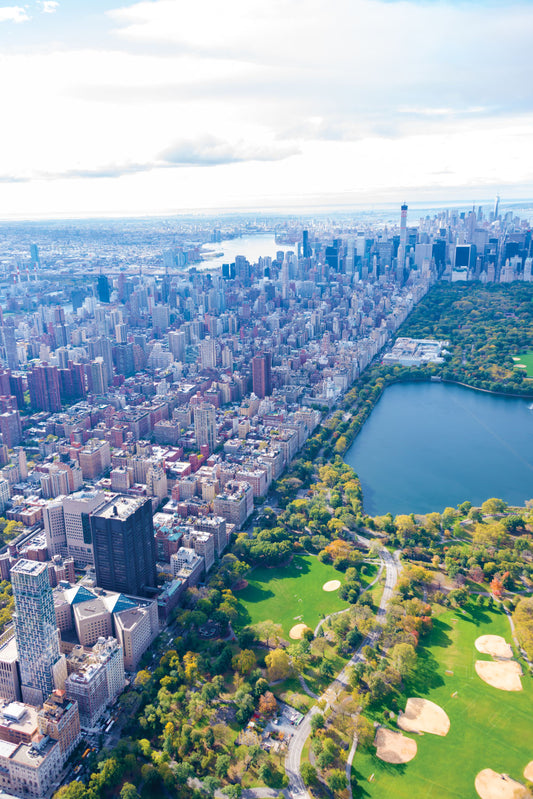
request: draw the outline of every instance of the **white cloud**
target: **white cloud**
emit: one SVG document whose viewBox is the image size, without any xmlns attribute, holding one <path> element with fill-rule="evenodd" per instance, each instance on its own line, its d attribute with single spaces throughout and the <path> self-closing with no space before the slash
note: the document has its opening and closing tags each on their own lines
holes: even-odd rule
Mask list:
<svg viewBox="0 0 533 799">
<path fill-rule="evenodd" d="M 0 176 L 18 183 L 2 187 L 1 193 L 40 204 L 45 199 L 30 181 L 39 178 L 54 198 L 69 185 L 69 203 L 80 185 L 98 186 L 86 197 L 89 203 L 105 188 L 106 198 L 134 206 L 133 191 L 139 191 L 139 202 L 158 202 L 163 209 L 179 201 L 198 206 L 205 201 L 235 205 L 293 194 L 313 198 L 323 193 L 352 198 L 362 191 L 384 193 L 392 186 L 446 190 L 459 186 L 531 183 L 530 133 L 533 126 L 533 61 L 526 58 L 533 21 L 532 3 L 492 4 L 363 0 L 198 0 L 193 4 L 173 0 L 153 0 L 115 9 L 104 18 L 112 30 L 76 50 L 68 33 L 61 44 L 61 27 L 53 32 L 58 46 L 6 52 L 0 62 L 3 116 L 13 122 L 2 130 Z"/>
<path fill-rule="evenodd" d="M 28 21 L 30 18 L 24 8 L 19 6 L 5 6 L 0 8 L 0 22 L 10 21 L 12 22 L 19 23 Z"/>
<path fill-rule="evenodd" d="M 55 13 L 60 3 L 55 0 L 41 0 L 41 7 L 42 13 Z"/>
</svg>

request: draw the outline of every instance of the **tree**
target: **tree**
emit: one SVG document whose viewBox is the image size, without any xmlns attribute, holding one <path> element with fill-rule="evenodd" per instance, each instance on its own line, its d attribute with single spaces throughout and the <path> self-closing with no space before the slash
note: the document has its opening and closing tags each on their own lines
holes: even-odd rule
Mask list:
<svg viewBox="0 0 533 799">
<path fill-rule="evenodd" d="M 270 646 L 271 639 L 276 647 L 283 638 L 283 628 L 281 624 L 277 624 L 273 620 L 269 619 L 258 623 L 253 626 L 252 629 L 259 639 L 265 641 L 267 647 Z"/>
<path fill-rule="evenodd" d="M 262 715 L 267 716 L 273 715 L 277 710 L 277 702 L 272 692 L 268 691 L 260 697 L 259 702 L 259 711 Z"/>
<path fill-rule="evenodd" d="M 345 790 L 347 786 L 347 781 L 346 774 L 340 770 L 336 769 L 331 771 L 326 780 L 327 784 L 331 791 L 336 792 Z"/>
<path fill-rule="evenodd" d="M 334 450 L 336 454 L 340 454 L 344 453 L 348 445 L 347 437 L 341 435 L 338 439 L 335 445 Z"/>
<path fill-rule="evenodd" d="M 121 799 L 139 799 L 139 794 L 135 786 L 129 782 L 125 782 L 122 787 L 119 795 Z"/>
<path fill-rule="evenodd" d="M 413 670 L 416 664 L 417 656 L 414 647 L 408 643 L 398 643 L 393 648 L 391 654 L 391 664 L 400 674 L 402 678 L 408 676 Z"/>
<path fill-rule="evenodd" d="M 448 594 L 448 598 L 450 603 L 453 607 L 461 607 L 465 605 L 468 600 L 468 591 L 464 588 L 459 588 L 451 590 Z"/>
<path fill-rule="evenodd" d="M 242 788 L 240 785 L 232 784 L 222 789 L 222 793 L 227 796 L 231 799 L 239 799 L 242 795 Z"/>
<path fill-rule="evenodd" d="M 174 774 L 177 781 L 180 785 L 184 785 L 187 783 L 188 779 L 194 776 L 194 769 L 190 762 L 185 761 L 177 763 L 174 767 Z"/>
<path fill-rule="evenodd" d="M 310 651 L 310 643 L 306 638 L 301 640 L 297 641 L 288 648 L 288 653 L 291 659 L 292 666 L 299 672 L 302 673 L 309 663 L 311 658 Z"/>
<path fill-rule="evenodd" d="M 198 669 L 198 656 L 191 652 L 186 652 L 183 658 L 183 662 L 185 670 L 185 677 L 188 683 L 192 683 L 196 678 L 197 673 Z"/>
<path fill-rule="evenodd" d="M 136 687 L 144 687 L 150 682 L 151 678 L 151 674 L 146 670 L 140 670 L 137 674 L 135 678 L 135 683 L 134 683 Z"/>
<path fill-rule="evenodd" d="M 87 799 L 87 790 L 84 784 L 80 782 L 74 781 L 62 787 L 54 794 L 54 799 Z"/>
<path fill-rule="evenodd" d="M 496 498 L 490 498 L 485 501 L 481 506 L 481 511 L 483 515 L 493 515 L 501 513 L 507 508 L 507 504 L 503 500 Z"/>
<path fill-rule="evenodd" d="M 217 777 L 224 778 L 227 776 L 228 771 L 231 764 L 231 760 L 229 755 L 221 754 L 217 756 L 215 767 L 215 772 Z"/>
<path fill-rule="evenodd" d="M 285 650 L 278 648 L 267 654 L 265 658 L 265 662 L 267 667 L 267 673 L 269 681 L 271 682 L 284 679 L 290 674 L 290 660 L 289 656 Z"/>
<path fill-rule="evenodd" d="M 232 667 L 243 675 L 249 674 L 257 665 L 257 661 L 254 651 L 249 649 L 244 649 L 232 658 Z"/>
<path fill-rule="evenodd" d="M 513 614 L 513 619 L 516 627 L 517 637 L 520 644 L 526 652 L 529 658 L 533 658 L 533 598 L 521 598 L 517 604 Z"/>
<path fill-rule="evenodd" d="M 316 762 L 320 769 L 325 769 L 331 766 L 338 754 L 338 748 L 331 738 L 327 737 L 323 739 L 322 746 L 320 753 L 318 754 Z"/>
<path fill-rule="evenodd" d="M 311 718 L 311 725 L 312 733 L 315 734 L 320 729 L 324 728 L 325 722 L 324 716 L 320 713 L 315 713 Z"/>
<path fill-rule="evenodd" d="M 365 717 L 360 714 L 355 718 L 355 734 L 357 735 L 358 747 L 365 749 L 368 749 L 373 743 L 375 736 L 375 732 L 373 724 Z"/>
<path fill-rule="evenodd" d="M 202 791 L 206 793 L 209 798 L 210 799 L 215 796 L 215 792 L 220 786 L 220 781 L 214 777 L 209 775 L 203 779 Z"/>
<path fill-rule="evenodd" d="M 318 782 L 318 777 L 316 768 L 308 762 L 304 762 L 301 766 L 301 775 L 304 782 L 307 786 L 315 786 Z"/>
</svg>

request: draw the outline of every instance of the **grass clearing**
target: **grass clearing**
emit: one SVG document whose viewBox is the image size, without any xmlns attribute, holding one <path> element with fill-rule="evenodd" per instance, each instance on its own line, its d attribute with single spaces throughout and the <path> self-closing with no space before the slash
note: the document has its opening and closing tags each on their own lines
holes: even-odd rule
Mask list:
<svg viewBox="0 0 533 799">
<path fill-rule="evenodd" d="M 289 632 L 294 625 L 301 622 L 314 630 L 320 619 L 332 613 L 348 607 L 348 603 L 340 599 L 339 591 L 327 592 L 323 590 L 324 583 L 336 579 L 344 582 L 344 575 L 330 565 L 320 562 L 317 557 L 309 555 L 296 555 L 287 566 L 279 568 L 255 568 L 248 578 L 248 586 L 235 594 L 239 599 L 237 620 L 234 625 L 236 629 L 270 619 L 282 625 L 284 633 L 288 638 Z"/>
<path fill-rule="evenodd" d="M 515 361 L 515 368 L 519 368 L 526 371 L 528 377 L 533 378 L 533 349 L 517 357 L 512 359 Z"/>
<path fill-rule="evenodd" d="M 481 635 L 490 634 L 503 636 L 508 643 L 512 641 L 510 626 L 506 616 L 497 610 L 490 611 L 470 603 L 465 610 L 445 611 L 434 618 L 434 628 L 419 651 L 417 671 L 398 701 L 398 706 L 403 709 L 408 696 L 427 698 L 442 707 L 451 719 L 450 731 L 445 738 L 431 735 L 417 736 L 418 754 L 409 764 L 397 765 L 383 763 L 371 752 L 356 752 L 352 773 L 358 783 L 353 799 L 392 796 L 398 799 L 410 799 L 414 796 L 433 799 L 478 799 L 474 784 L 476 775 L 483 769 L 490 768 L 524 782 L 523 770 L 531 758 L 531 742 L 533 738 L 533 679 L 527 672 L 522 678 L 523 692 L 510 693 L 488 686 L 475 674 L 475 660 L 491 658 L 476 651 L 474 641 Z M 376 718 L 383 722 L 383 714 L 376 714 Z M 372 773 L 375 779 L 368 781 Z"/>
</svg>

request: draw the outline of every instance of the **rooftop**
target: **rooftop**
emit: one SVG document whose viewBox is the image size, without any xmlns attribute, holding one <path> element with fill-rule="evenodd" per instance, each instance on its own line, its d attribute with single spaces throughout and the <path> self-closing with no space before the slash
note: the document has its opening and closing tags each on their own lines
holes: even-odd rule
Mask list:
<svg viewBox="0 0 533 799">
<path fill-rule="evenodd" d="M 12 573 L 37 575 L 48 569 L 48 564 L 41 562 L 24 559 L 21 559 L 12 567 L 11 572 Z"/>
<path fill-rule="evenodd" d="M 119 495 L 105 505 L 93 515 L 100 517 L 107 518 L 117 518 L 124 521 L 149 500 L 143 497 L 137 498 L 123 495 Z"/>
</svg>

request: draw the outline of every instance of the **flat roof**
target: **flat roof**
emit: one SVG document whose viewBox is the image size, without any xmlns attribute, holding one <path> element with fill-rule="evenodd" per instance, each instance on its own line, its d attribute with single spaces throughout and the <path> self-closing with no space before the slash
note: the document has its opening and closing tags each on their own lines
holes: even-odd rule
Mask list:
<svg viewBox="0 0 533 799">
<path fill-rule="evenodd" d="M 12 567 L 11 572 L 26 574 L 39 574 L 49 567 L 47 563 L 25 559 L 21 559 Z"/>
<path fill-rule="evenodd" d="M 15 743 L 9 742 L 2 740 L 0 740 L 0 757 L 9 758 L 19 746 L 19 743 Z"/>
<path fill-rule="evenodd" d="M 123 520 L 132 515 L 136 510 L 150 500 L 143 497 L 139 498 L 123 495 L 119 495 L 113 499 L 97 511 L 94 516 L 106 518 L 117 518 Z"/>
</svg>

